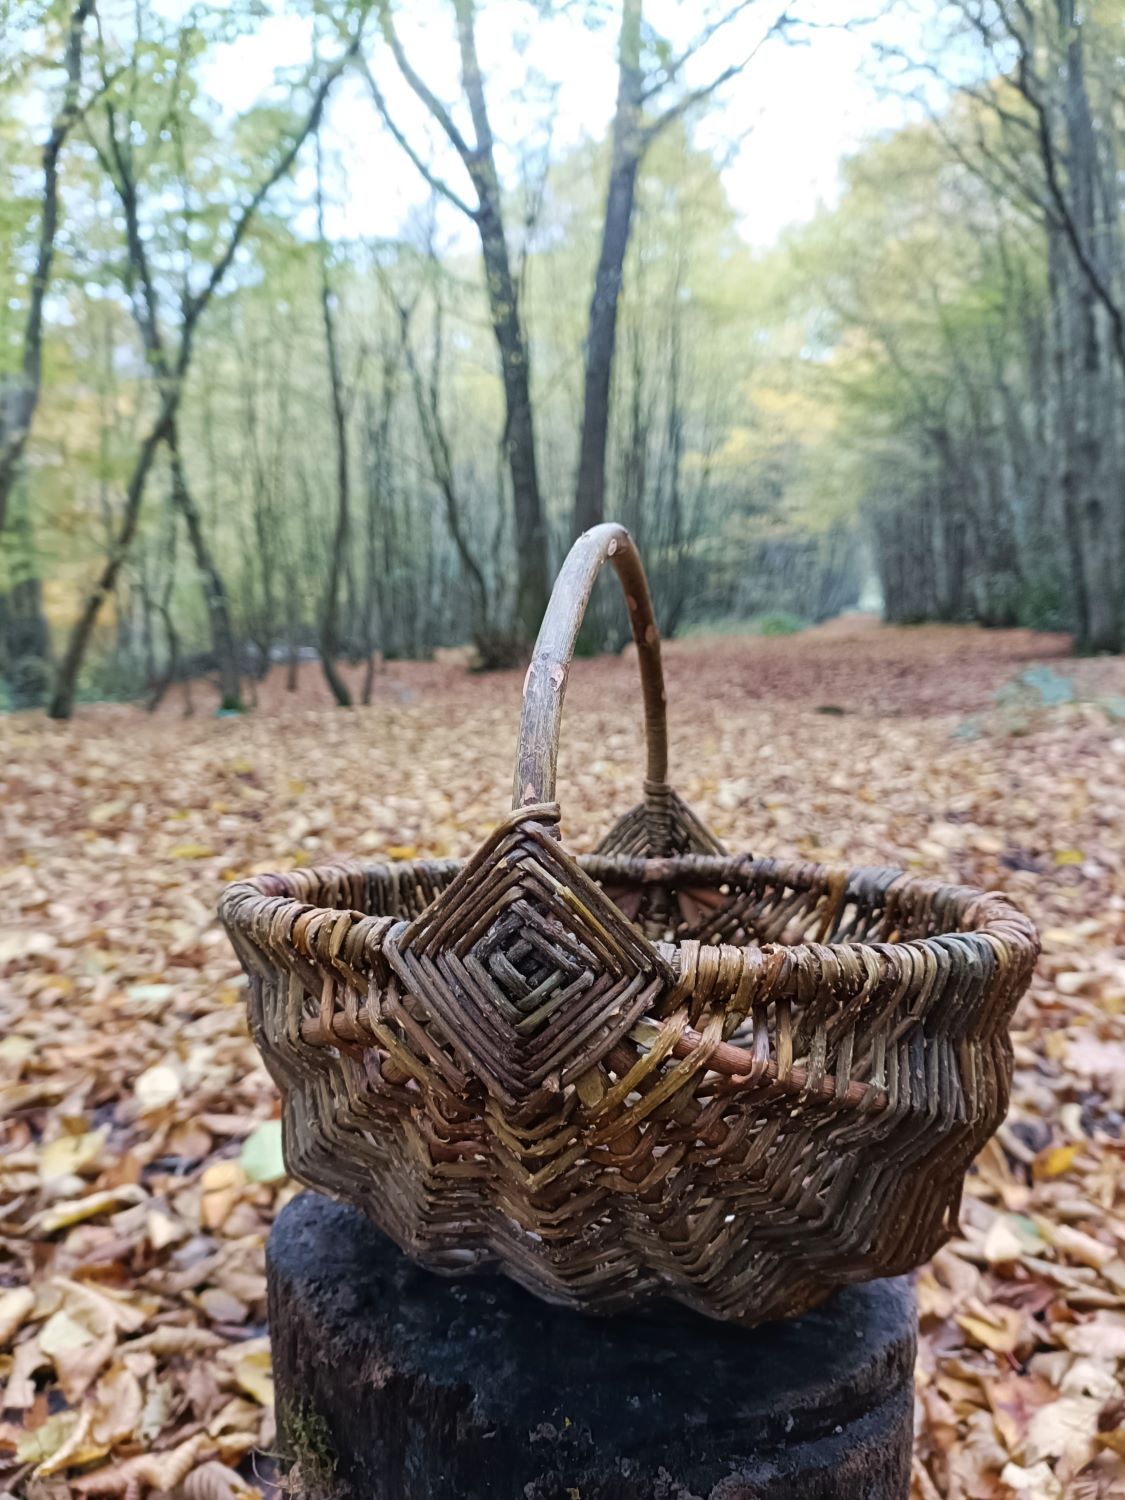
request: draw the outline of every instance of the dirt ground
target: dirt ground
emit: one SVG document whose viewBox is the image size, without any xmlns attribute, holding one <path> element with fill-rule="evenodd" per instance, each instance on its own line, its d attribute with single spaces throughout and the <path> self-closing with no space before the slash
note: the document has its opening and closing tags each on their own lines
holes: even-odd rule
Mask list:
<svg viewBox="0 0 1125 1500">
<path fill-rule="evenodd" d="M 508 807 L 521 676 L 470 677 L 459 652 L 432 664 L 388 664 L 369 708 L 333 710 L 314 663 L 290 695 L 282 668 L 259 686 L 256 712 L 216 719 L 211 688 L 196 683 L 190 718 L 177 688 L 154 717 L 128 705 L 84 708 L 65 726 L 31 713 L 0 718 L 0 1374 L 7 1408 L 0 1426 L 0 1490 L 33 1497 L 169 1495 L 201 1500 L 271 1493 L 276 1474 L 262 1252 L 272 1214 L 293 1190 L 277 1161 L 276 1095 L 245 1032 L 241 973 L 213 916 L 221 885 L 238 876 L 333 858 L 469 854 Z M 955 628 L 892 629 L 854 616 L 796 637 L 694 639 L 666 648 L 673 782 L 729 848 L 846 864 L 888 864 L 1009 892 L 1041 924 L 1044 958 L 1016 1023 L 1017 1074 L 1011 1116 L 968 1182 L 960 1235 L 921 1273 L 915 1500 L 1104 1500 L 1125 1490 L 1125 659 L 1073 662 L 1061 637 Z M 564 722 L 559 791 L 566 840 L 587 848 L 638 795 L 642 760 L 635 667 L 629 655 L 575 665 Z"/>
</svg>

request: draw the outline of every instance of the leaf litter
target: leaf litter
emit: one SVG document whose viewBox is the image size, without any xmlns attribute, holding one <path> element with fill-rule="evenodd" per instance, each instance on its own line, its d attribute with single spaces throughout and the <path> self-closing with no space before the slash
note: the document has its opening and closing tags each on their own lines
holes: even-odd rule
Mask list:
<svg viewBox="0 0 1125 1500">
<path fill-rule="evenodd" d="M 241 718 L 183 717 L 173 696 L 156 716 L 110 704 L 84 710 L 70 726 L 23 714 L 0 718 L 0 1332 L 0 1495 L 239 1500 L 276 1493 L 279 1475 L 266 1324 L 264 1245 L 274 1215 L 297 1188 L 284 1175 L 276 1094 L 246 1033 L 243 978 L 213 915 L 221 885 L 246 874 L 347 857 L 466 856 L 506 810 L 519 702 L 519 674 L 469 677 L 457 652 L 431 663 L 387 665 L 370 709 L 331 711 L 314 665 L 289 695 L 278 672 L 258 687 L 259 711 Z M 1012 893 L 1042 927 L 1044 958 L 1014 1026 L 1016 1072 L 1009 1118 L 970 1174 L 957 1236 L 920 1272 L 914 1500 L 1106 1500 L 1125 1491 L 1125 733 L 1105 706 L 1125 694 L 1125 661 L 1065 661 L 1060 638 L 943 627 L 897 630 L 846 619 L 790 639 L 689 640 L 667 648 L 673 781 L 730 847 L 833 863 L 891 864 Z M 635 668 L 630 653 L 575 665 L 559 761 L 565 837 L 588 848 L 639 791 L 641 756 Z M 1075 691 L 1025 694 L 1021 688 L 1066 674 Z"/>
</svg>

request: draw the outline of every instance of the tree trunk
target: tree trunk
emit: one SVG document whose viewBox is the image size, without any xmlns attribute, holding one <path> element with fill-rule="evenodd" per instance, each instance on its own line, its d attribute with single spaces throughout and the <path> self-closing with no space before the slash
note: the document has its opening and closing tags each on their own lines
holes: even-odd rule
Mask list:
<svg viewBox="0 0 1125 1500">
<path fill-rule="evenodd" d="M 642 0 L 623 0 L 619 53 L 619 76 L 616 109 L 612 127 L 611 161 L 599 261 L 589 310 L 585 352 L 584 399 L 573 529 L 576 535 L 604 521 L 605 473 L 618 307 L 634 205 L 637 173 L 642 153 L 640 119 L 643 78 L 640 64 Z"/>
<path fill-rule="evenodd" d="M 204 533 L 201 518 L 188 484 L 179 448 L 177 423 L 174 419 L 169 423 L 166 440 L 170 458 L 173 502 L 184 519 L 197 567 L 200 575 L 220 681 L 220 706 L 223 711 L 241 712 L 243 708 L 237 647 L 231 622 L 227 592 Z"/>
<path fill-rule="evenodd" d="M 94 0 L 80 0 L 70 18 L 64 62 L 67 77 L 61 109 L 55 119 L 43 151 L 44 186 L 36 264 L 32 279 L 20 374 L 3 416 L 5 430 L 0 433 L 0 531 L 4 530 L 8 504 L 29 434 L 41 387 L 43 313 L 53 260 L 58 223 L 58 163 L 64 143 L 77 117 L 81 79 L 83 31 Z"/>
<path fill-rule="evenodd" d="M 269 1236 L 267 1265 L 279 1432 L 290 1459 L 289 1488 L 310 1500 L 716 1500 L 906 1500 L 910 1479 L 917 1315 L 913 1291 L 906 1277 L 845 1288 L 812 1313 L 746 1331 L 657 1304 L 643 1314 L 600 1319 L 554 1308 L 498 1276 L 440 1277 L 412 1265 L 357 1209 L 305 1192 L 284 1207 Z"/>
<path fill-rule="evenodd" d="M 12 707 L 25 708 L 42 705 L 50 686 L 50 642 L 48 626 L 43 612 L 41 579 L 33 575 L 22 577 L 12 583 L 6 593 L 0 593 L 0 671 L 6 681 Z"/>
<path fill-rule="evenodd" d="M 321 302 L 336 443 L 337 510 L 333 544 L 321 614 L 320 653 L 324 675 L 339 707 L 352 707 L 351 695 L 335 661 L 339 650 L 338 630 L 339 586 L 344 567 L 350 527 L 349 506 L 349 460 L 347 418 L 336 336 L 324 226 L 323 183 L 321 142 L 318 130 L 316 141 L 317 153 L 316 193 L 321 285 Z"/>
<path fill-rule="evenodd" d="M 1088 651 L 1119 651 L 1123 645 L 1122 616 L 1117 575 L 1118 530 L 1105 511 L 1103 464 L 1106 446 L 1102 434 L 1100 396 L 1112 379 L 1104 358 L 1100 322 L 1103 310 L 1090 277 L 1077 277 L 1072 334 L 1077 336 L 1070 397 L 1075 407 L 1074 446 L 1069 470 L 1077 487 L 1076 513 L 1083 548 L 1087 627 L 1081 646 Z M 1066 97 L 1068 186 L 1074 221 L 1086 246 L 1086 253 L 1104 279 L 1105 268 L 1101 258 L 1097 138 L 1087 89 L 1081 28 L 1076 22 L 1072 0 L 1060 0 L 1060 17 L 1070 33 L 1066 50 Z"/>
<path fill-rule="evenodd" d="M 446 523 L 469 587 L 471 628 L 474 641 L 482 651 L 491 631 L 488 591 L 483 571 L 471 547 L 456 482 L 451 447 L 443 420 L 441 407 L 442 349 L 441 332 L 443 308 L 440 299 L 435 297 L 435 329 L 433 354 L 428 385 L 424 380 L 407 333 L 408 309 L 398 307 L 403 331 L 403 348 L 412 386 L 419 423 L 428 455 L 431 476 L 443 498 Z"/>
<path fill-rule="evenodd" d="M 500 355 L 506 414 L 504 441 L 512 483 L 518 578 L 515 611 L 515 623 L 524 641 L 535 640 L 550 593 L 548 534 L 538 479 L 530 385 L 529 350 L 519 315 L 518 293 L 512 271 L 503 223 L 501 191 L 494 157 L 493 140 L 475 42 L 473 0 L 456 0 L 456 7 L 464 89 L 469 102 L 477 144 L 470 169 L 480 205 L 476 217 L 480 237 L 491 320 Z"/>
<path fill-rule="evenodd" d="M 147 479 L 159 447 L 175 417 L 179 390 L 177 384 L 174 397 L 165 397 L 165 403 L 156 421 L 146 436 L 138 454 L 126 493 L 126 504 L 112 547 L 73 627 L 57 673 L 48 713 L 52 719 L 69 720 L 74 708 L 78 677 L 85 658 L 97 619 L 105 599 L 113 590 L 138 526 Z"/>
</svg>

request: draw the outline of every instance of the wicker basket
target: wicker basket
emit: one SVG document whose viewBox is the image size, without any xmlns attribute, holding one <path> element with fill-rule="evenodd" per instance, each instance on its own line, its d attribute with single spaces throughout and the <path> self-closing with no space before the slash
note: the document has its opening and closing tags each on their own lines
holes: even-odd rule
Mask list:
<svg viewBox="0 0 1125 1500">
<path fill-rule="evenodd" d="M 658 638 L 642 566 L 624 528 L 605 524 L 579 539 L 560 573 L 525 684 L 513 811 L 472 859 L 329 867 L 239 882 L 224 891 L 220 914 L 249 977 L 252 1034 L 283 1095 L 285 1156 L 294 1177 L 356 1203 L 418 1262 L 450 1274 L 496 1267 L 546 1299 L 600 1312 L 619 1311 L 659 1294 L 744 1325 L 805 1311 L 838 1285 L 906 1271 L 930 1256 L 954 1230 L 965 1169 L 1004 1116 L 1013 1061 L 1006 1026 L 1032 972 L 1038 944 L 1032 924 L 1003 897 L 876 868 L 848 871 L 727 854 L 667 785 L 664 698 Z M 648 767 L 643 803 L 621 819 L 592 856 L 574 857 L 560 844 L 554 770 L 567 669 L 595 576 L 609 557 L 626 592 L 643 684 Z"/>
</svg>

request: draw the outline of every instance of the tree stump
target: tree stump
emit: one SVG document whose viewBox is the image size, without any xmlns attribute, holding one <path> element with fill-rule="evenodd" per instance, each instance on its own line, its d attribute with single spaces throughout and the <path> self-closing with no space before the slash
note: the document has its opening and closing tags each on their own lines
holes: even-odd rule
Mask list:
<svg viewBox="0 0 1125 1500">
<path fill-rule="evenodd" d="M 268 1245 L 269 1304 L 280 1432 L 299 1469 L 300 1492 L 318 1500 L 906 1500 L 912 1440 L 912 1375 L 916 1338 L 914 1295 L 906 1277 L 847 1289 L 805 1318 L 748 1331 L 714 1323 L 670 1305 L 616 1319 L 597 1319 L 547 1305 L 500 1277 L 441 1278 L 412 1264 L 357 1210 L 305 1192 L 279 1214 Z"/>
</svg>

